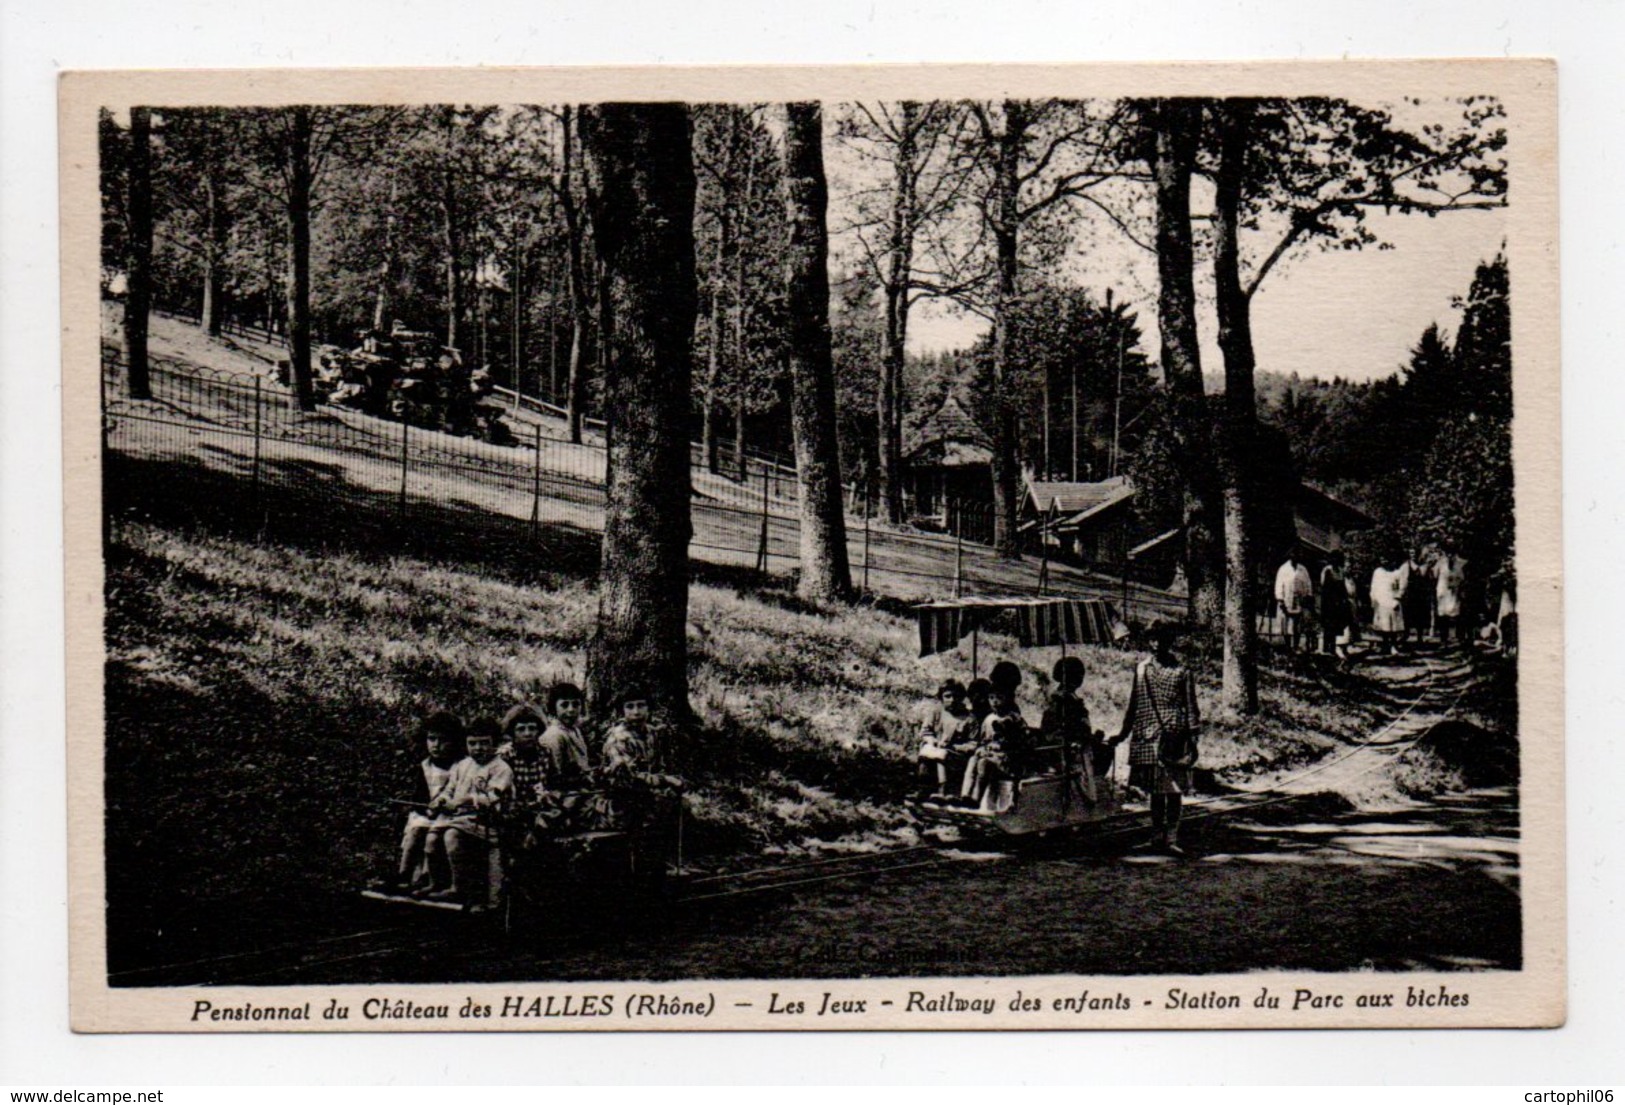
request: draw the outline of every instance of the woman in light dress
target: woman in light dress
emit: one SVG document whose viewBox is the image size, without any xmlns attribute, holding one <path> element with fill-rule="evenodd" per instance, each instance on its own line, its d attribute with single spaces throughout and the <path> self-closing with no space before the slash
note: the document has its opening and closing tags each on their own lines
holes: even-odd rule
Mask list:
<svg viewBox="0 0 1625 1105">
<path fill-rule="evenodd" d="M 1447 643 L 1453 629 L 1458 641 L 1466 641 L 1466 627 L 1463 620 L 1465 612 L 1464 592 L 1466 585 L 1466 561 L 1447 545 L 1436 564 L 1436 611 L 1441 645 Z"/>
<path fill-rule="evenodd" d="M 1393 653 L 1396 639 L 1405 633 L 1404 598 L 1409 579 L 1409 561 L 1401 560 L 1397 568 L 1377 567 L 1372 574 L 1370 592 L 1373 614 L 1373 630 L 1384 642 L 1387 652 Z"/>
</svg>

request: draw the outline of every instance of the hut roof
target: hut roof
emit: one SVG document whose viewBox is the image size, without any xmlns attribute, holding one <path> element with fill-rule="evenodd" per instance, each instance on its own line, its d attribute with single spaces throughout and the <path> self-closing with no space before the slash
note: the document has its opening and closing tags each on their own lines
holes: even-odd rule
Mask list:
<svg viewBox="0 0 1625 1105">
<path fill-rule="evenodd" d="M 1135 492 L 1127 477 L 1120 476 L 1101 481 L 1083 482 L 1028 480 L 1028 499 L 1033 509 L 1042 514 L 1047 514 L 1053 509 L 1059 517 L 1059 526 L 1075 526 L 1093 515 L 1132 498 Z"/>
<path fill-rule="evenodd" d="M 925 419 L 912 434 L 906 453 L 911 458 L 932 446 L 941 446 L 945 456 L 979 456 L 982 464 L 991 459 L 992 440 L 967 410 L 957 394 L 950 393 L 935 412 Z"/>
</svg>

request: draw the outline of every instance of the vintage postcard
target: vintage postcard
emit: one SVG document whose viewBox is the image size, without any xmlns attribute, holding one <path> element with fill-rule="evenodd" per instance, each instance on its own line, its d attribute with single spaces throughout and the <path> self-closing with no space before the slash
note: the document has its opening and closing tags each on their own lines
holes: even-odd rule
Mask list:
<svg viewBox="0 0 1625 1105">
<path fill-rule="evenodd" d="M 1113 66 L 76 72 L 61 79 L 73 1027 L 90 1032 L 1012 1029 L 1558 1026 L 1565 1019 L 1555 66 L 1539 60 Z"/>
</svg>

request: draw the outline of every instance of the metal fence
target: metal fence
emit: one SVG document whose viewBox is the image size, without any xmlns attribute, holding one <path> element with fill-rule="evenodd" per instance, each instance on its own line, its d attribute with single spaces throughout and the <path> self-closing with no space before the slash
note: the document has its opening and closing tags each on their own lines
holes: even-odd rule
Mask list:
<svg viewBox="0 0 1625 1105">
<path fill-rule="evenodd" d="M 499 446 L 329 405 L 300 411 L 273 372 L 231 374 L 170 357 L 150 357 L 151 399 L 131 401 L 122 350 L 107 344 L 102 362 L 106 510 L 113 519 L 137 512 L 201 521 L 234 521 L 270 541 L 365 545 L 385 551 L 416 552 L 439 548 L 466 558 L 505 555 L 542 567 L 595 559 L 605 506 L 606 453 L 601 428 L 588 427 L 580 443 L 571 442 L 555 407 L 512 393 L 508 421 L 519 443 Z M 845 498 L 852 582 L 866 593 L 913 600 L 968 594 L 1052 593 L 1107 597 L 1141 620 L 1176 611 L 1183 601 L 1161 590 L 1033 557 L 1012 563 L 972 538 L 991 532 L 991 508 L 984 504 L 950 504 L 948 533 L 884 523 L 872 496 L 848 487 Z M 800 562 L 797 483 L 793 471 L 760 456 L 713 473 L 696 447 L 692 472 L 692 557 L 700 570 L 785 576 Z"/>
</svg>

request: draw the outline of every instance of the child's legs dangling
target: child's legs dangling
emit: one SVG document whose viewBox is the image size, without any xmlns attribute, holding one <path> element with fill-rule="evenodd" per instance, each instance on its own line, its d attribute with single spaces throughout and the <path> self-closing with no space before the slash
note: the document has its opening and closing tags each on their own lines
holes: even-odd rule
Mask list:
<svg viewBox="0 0 1625 1105">
<path fill-rule="evenodd" d="M 450 878 L 449 893 L 453 895 L 465 894 L 478 883 L 476 865 L 478 861 L 479 842 L 470 840 L 466 834 L 456 829 L 448 829 L 444 835 Z"/>
<path fill-rule="evenodd" d="M 427 872 L 430 889 L 438 890 L 446 887 L 453 879 L 449 857 L 447 837 L 451 831 L 443 828 L 432 827 L 426 830 L 424 848 L 423 867 Z"/>
<path fill-rule="evenodd" d="M 413 879 L 424 858 L 427 833 L 427 826 L 410 823 L 404 832 L 401 844 L 397 872 L 397 881 L 403 885 L 409 884 Z"/>
</svg>

